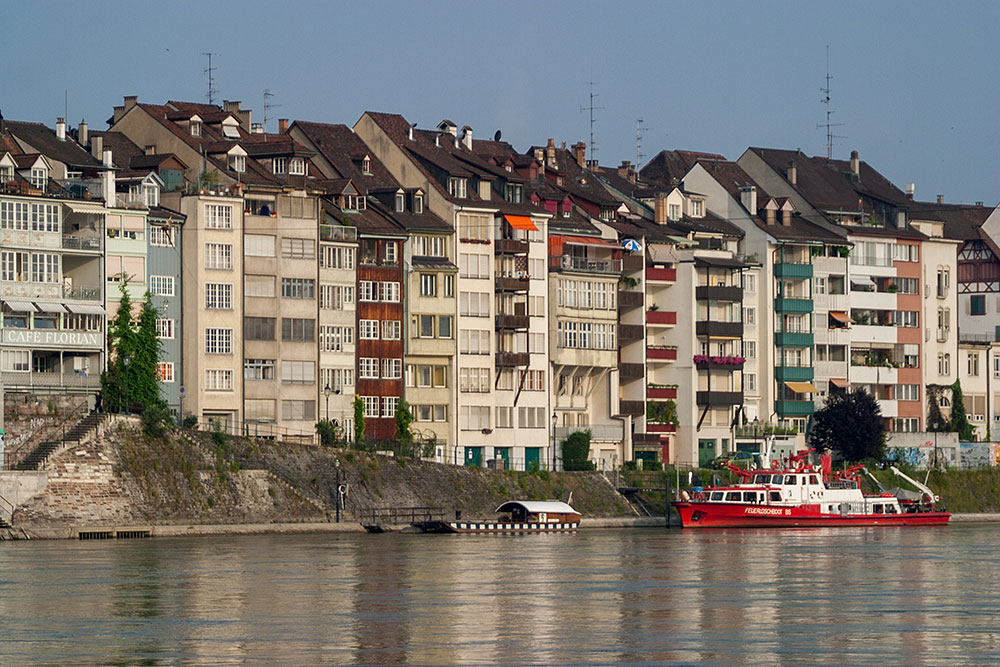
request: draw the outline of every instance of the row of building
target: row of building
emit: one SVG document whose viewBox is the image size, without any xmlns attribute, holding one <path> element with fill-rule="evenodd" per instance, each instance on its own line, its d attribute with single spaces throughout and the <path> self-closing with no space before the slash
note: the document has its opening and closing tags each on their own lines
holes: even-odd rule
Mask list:
<svg viewBox="0 0 1000 667">
<path fill-rule="evenodd" d="M 605 468 L 636 459 L 701 465 L 728 450 L 758 448 L 762 433 L 775 430 L 800 443 L 826 394 L 862 386 L 878 399 L 891 432 L 931 431 L 932 402 L 948 411 L 948 385 L 961 378 L 971 419 L 984 437 L 1000 417 L 992 379 L 1000 377 L 999 217 L 991 207 L 918 201 L 911 185 L 902 191 L 853 153 L 848 162 L 795 151 L 750 147 L 736 162 L 707 152 L 663 151 L 645 166 L 604 167 L 587 160 L 586 146 L 548 143 L 519 151 L 500 139 L 482 140 L 447 119 L 427 130 L 395 114 L 366 112 L 353 126 L 281 120 L 278 134 L 266 133 L 239 102 L 146 104 L 127 96 L 102 130 L 0 120 L 0 313 L 3 391 L 8 395 L 97 391 L 106 361 L 106 329 L 124 284 L 136 302 L 149 290 L 160 313 L 162 393 L 175 412 L 261 436 L 313 438 L 317 420 L 335 421 L 352 434 L 355 396 L 363 401 L 365 437 L 387 441 L 396 437 L 396 410 L 403 401 L 413 413 L 412 433 L 442 461 L 480 465 L 501 458 L 512 468 L 559 466 L 555 443 L 577 429 L 592 431 L 592 458 Z"/>
</svg>

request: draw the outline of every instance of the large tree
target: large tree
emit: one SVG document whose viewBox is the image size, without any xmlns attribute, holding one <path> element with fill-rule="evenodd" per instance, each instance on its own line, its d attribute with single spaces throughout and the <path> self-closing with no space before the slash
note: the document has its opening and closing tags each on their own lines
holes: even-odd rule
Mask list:
<svg viewBox="0 0 1000 667">
<path fill-rule="evenodd" d="M 880 407 L 875 399 L 865 391 L 857 389 L 848 393 L 832 393 L 828 395 L 824 407 L 815 413 L 809 439 L 810 445 L 818 451 L 830 450 L 838 452 L 848 461 L 855 462 L 869 458 L 880 459 L 884 457 L 886 438 Z"/>
<path fill-rule="evenodd" d="M 130 361 L 136 350 L 136 336 L 132 316 L 132 301 L 129 293 L 127 276 L 123 276 L 119 286 L 120 292 L 119 306 L 114 317 L 108 325 L 108 353 L 109 359 L 107 369 L 102 375 L 102 392 L 105 409 L 112 411 L 121 411 L 126 410 L 131 397 L 131 372 Z"/>
<path fill-rule="evenodd" d="M 952 407 L 950 425 L 949 431 L 958 433 L 960 441 L 968 442 L 974 440 L 974 431 L 972 426 L 968 420 L 964 404 L 964 397 L 960 382 L 957 378 L 951 387 L 952 391 Z"/>
<path fill-rule="evenodd" d="M 155 323 L 160 313 L 153 305 L 151 292 L 147 291 L 144 296 L 135 334 L 135 350 L 132 356 L 129 393 L 131 402 L 148 407 L 164 403 L 159 390 L 158 365 L 162 355 L 162 344 L 157 334 Z"/>
</svg>

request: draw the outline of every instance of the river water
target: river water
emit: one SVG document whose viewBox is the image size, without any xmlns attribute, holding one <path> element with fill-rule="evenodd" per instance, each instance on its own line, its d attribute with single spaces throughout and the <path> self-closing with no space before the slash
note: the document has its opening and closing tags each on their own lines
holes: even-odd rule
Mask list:
<svg viewBox="0 0 1000 667">
<path fill-rule="evenodd" d="M 715 664 L 954 665 L 1000 663 L 1000 525 L 958 523 L 947 527 L 689 531 L 654 529 L 585 530 L 574 534 L 513 536 L 366 534 L 168 538 L 127 541 L 41 541 L 0 543 L 0 664 L 500 664 Z"/>
</svg>

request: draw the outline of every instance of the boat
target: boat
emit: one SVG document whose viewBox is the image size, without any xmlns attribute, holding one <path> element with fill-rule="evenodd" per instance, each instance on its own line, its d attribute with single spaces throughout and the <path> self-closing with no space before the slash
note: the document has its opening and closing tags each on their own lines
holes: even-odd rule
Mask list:
<svg viewBox="0 0 1000 667">
<path fill-rule="evenodd" d="M 507 501 L 495 509 L 500 518 L 492 520 L 472 520 L 464 521 L 459 518 L 453 521 L 427 521 L 417 522 L 412 524 L 424 532 L 433 533 L 531 533 L 575 531 L 578 527 L 582 516 L 570 504 L 558 501 Z"/>
<path fill-rule="evenodd" d="M 767 456 L 762 457 L 763 467 L 745 470 L 728 465 L 739 480 L 732 485 L 679 490 L 678 499 L 672 503 L 680 515 L 682 528 L 748 527 L 791 527 L 937 525 L 949 523 L 950 513 L 938 509 L 940 498 L 924 485 L 910 478 L 893 466 L 892 470 L 919 489 L 919 493 L 898 489 L 887 491 L 861 464 L 836 472 L 831 471 L 830 456 L 823 455 L 819 466 L 810 465 L 807 461 L 811 449 L 767 465 Z M 861 487 L 861 474 L 867 474 L 879 487 L 879 493 L 864 493 Z"/>
</svg>

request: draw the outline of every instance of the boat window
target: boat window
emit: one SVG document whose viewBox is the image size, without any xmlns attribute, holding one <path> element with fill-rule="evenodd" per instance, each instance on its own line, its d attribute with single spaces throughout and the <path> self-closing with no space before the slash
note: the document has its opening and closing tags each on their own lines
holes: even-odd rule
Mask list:
<svg viewBox="0 0 1000 667">
<path fill-rule="evenodd" d="M 814 485 L 818 485 L 818 479 L 816 475 L 810 475 L 809 478 L 809 483 Z"/>
<path fill-rule="evenodd" d="M 807 478 L 805 475 L 801 475 L 803 476 L 800 476 L 800 484 L 805 485 L 807 484 Z"/>
<path fill-rule="evenodd" d="M 896 506 L 891 504 L 887 504 L 886 507 L 886 513 L 891 514 L 896 514 L 897 510 Z"/>
<path fill-rule="evenodd" d="M 771 493 L 770 491 L 770 500 L 773 501 L 779 501 L 781 500 L 781 496 L 780 492 L 776 492 L 772 491 Z"/>
<path fill-rule="evenodd" d="M 758 501 L 758 494 L 755 492 L 744 492 L 744 502 L 757 503 Z"/>
<path fill-rule="evenodd" d="M 754 476 L 754 484 L 767 484 L 769 481 L 769 475 L 764 475 L 759 474 Z"/>
<path fill-rule="evenodd" d="M 884 513 L 884 509 L 882 504 L 875 504 L 873 507 L 873 513 L 877 514 L 881 514 Z"/>
<path fill-rule="evenodd" d="M 741 492 L 730 492 L 726 494 L 726 501 L 734 501 L 738 502 L 741 501 Z"/>
<path fill-rule="evenodd" d="M 711 495 L 711 500 L 714 501 L 720 501 L 723 499 L 723 495 L 725 495 L 721 492 L 712 492 Z"/>
<path fill-rule="evenodd" d="M 784 484 L 787 485 L 792 485 L 796 484 L 796 480 L 794 475 L 786 475 L 784 478 Z"/>
</svg>

